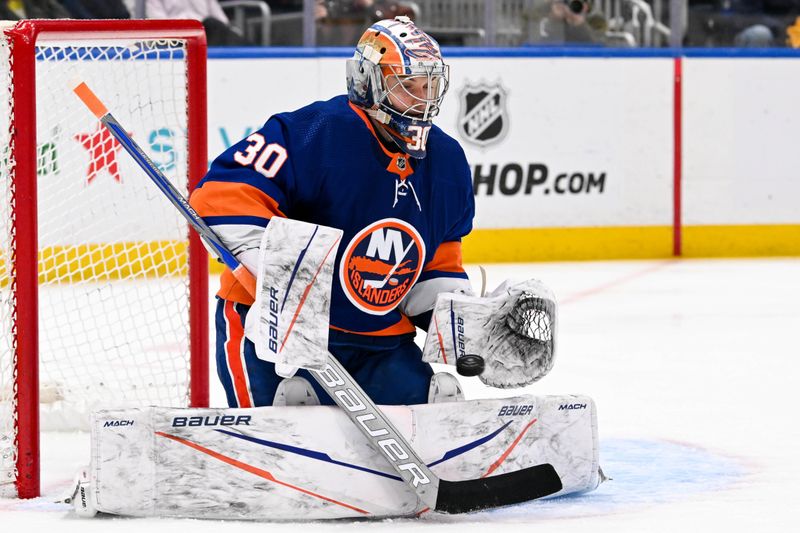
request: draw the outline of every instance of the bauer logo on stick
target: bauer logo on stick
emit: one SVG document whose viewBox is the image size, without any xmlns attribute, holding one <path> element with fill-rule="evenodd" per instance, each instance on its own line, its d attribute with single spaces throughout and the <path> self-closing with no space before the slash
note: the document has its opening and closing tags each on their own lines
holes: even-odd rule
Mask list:
<svg viewBox="0 0 800 533">
<path fill-rule="evenodd" d="M 398 219 L 389 218 L 380 220 L 363 229 L 350 241 L 342 257 L 340 268 L 340 280 L 344 293 L 355 306 L 364 312 L 375 315 L 383 315 L 394 309 L 413 286 L 421 272 L 425 257 L 425 245 L 417 231 L 408 223 Z"/>
</svg>

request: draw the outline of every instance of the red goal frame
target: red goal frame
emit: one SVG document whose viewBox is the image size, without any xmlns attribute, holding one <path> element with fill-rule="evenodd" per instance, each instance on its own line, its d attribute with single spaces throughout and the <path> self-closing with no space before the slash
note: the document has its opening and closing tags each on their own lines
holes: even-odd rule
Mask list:
<svg viewBox="0 0 800 533">
<path fill-rule="evenodd" d="M 13 133 L 11 149 L 16 161 L 12 202 L 16 205 L 12 231 L 15 247 L 13 284 L 17 295 L 13 312 L 15 328 L 12 334 L 16 349 L 16 406 L 17 494 L 21 499 L 40 496 L 38 338 L 37 142 L 35 127 L 25 127 L 36 122 L 36 41 L 49 39 L 72 40 L 150 38 L 170 38 L 186 40 L 188 158 L 189 189 L 194 188 L 207 170 L 206 67 L 207 46 L 203 26 L 199 21 L 184 20 L 25 20 L 5 29 L 5 37 L 11 48 L 12 97 L 14 112 L 10 127 Z M 190 406 L 195 407 L 209 406 L 208 354 L 208 256 L 195 232 L 190 231 L 189 239 L 190 343 Z"/>
</svg>

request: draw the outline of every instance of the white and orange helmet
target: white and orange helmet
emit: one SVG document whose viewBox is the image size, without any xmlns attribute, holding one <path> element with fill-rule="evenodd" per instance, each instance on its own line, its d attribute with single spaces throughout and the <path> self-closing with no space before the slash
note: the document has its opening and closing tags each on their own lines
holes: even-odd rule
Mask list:
<svg viewBox="0 0 800 533">
<path fill-rule="evenodd" d="M 438 114 L 442 100 L 448 88 L 449 70 L 443 61 L 438 43 L 423 31 L 416 27 L 408 17 L 399 16 L 394 19 L 382 20 L 372 25 L 360 38 L 353 58 L 347 61 L 347 75 L 348 97 L 352 103 L 368 112 L 392 137 L 401 149 L 413 157 L 425 158 L 425 142 L 434 117 Z"/>
</svg>

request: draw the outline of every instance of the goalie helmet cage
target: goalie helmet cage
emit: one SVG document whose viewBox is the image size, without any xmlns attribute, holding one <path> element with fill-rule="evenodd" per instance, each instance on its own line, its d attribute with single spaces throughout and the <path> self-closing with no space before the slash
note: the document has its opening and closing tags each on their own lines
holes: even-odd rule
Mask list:
<svg viewBox="0 0 800 533">
<path fill-rule="evenodd" d="M 206 40 L 202 25 L 198 21 L 142 20 L 110 21 L 28 20 L 3 25 L 0 43 L 0 201 L 0 325 L 0 496 L 37 497 L 40 493 L 40 399 L 43 419 L 59 409 L 66 428 L 76 419 L 85 420 L 91 408 L 156 404 L 200 407 L 208 405 L 208 342 L 207 255 L 198 237 L 125 155 L 116 156 L 117 147 L 70 89 L 77 76 L 93 84 L 152 152 L 176 187 L 188 192 L 206 172 Z"/>
</svg>

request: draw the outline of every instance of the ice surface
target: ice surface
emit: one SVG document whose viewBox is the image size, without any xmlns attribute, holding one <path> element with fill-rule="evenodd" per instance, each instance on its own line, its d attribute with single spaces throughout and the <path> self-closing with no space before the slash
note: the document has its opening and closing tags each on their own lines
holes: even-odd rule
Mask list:
<svg viewBox="0 0 800 533">
<path fill-rule="evenodd" d="M 740 260 L 684 260 L 486 265 L 490 289 L 506 278 L 539 278 L 552 288 L 561 302 L 557 361 L 551 374 L 522 392 L 534 394 L 577 392 L 593 395 L 598 405 L 602 468 L 613 479 L 591 493 L 469 515 L 376 521 L 265 523 L 184 520 L 107 518 L 80 521 L 63 505 L 50 503 L 68 484 L 78 465 L 88 457 L 88 438 L 82 434 L 46 434 L 43 446 L 43 498 L 27 501 L 0 500 L 0 532 L 50 528 L 54 531 L 182 531 L 224 533 L 228 531 L 348 532 L 423 531 L 482 532 L 497 523 L 498 533 L 558 532 L 782 532 L 800 531 L 800 460 L 797 453 L 800 431 L 795 409 L 800 372 L 800 259 L 744 259 Z M 468 398 L 515 395 L 520 392 L 485 389 L 476 378 L 461 378 Z M 214 382 L 212 404 L 223 405 L 224 395 Z M 469 268 L 473 280 L 480 280 L 476 267 Z"/>
</svg>

